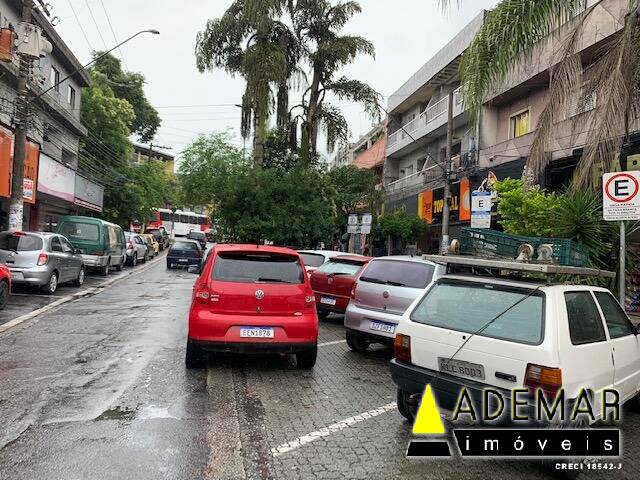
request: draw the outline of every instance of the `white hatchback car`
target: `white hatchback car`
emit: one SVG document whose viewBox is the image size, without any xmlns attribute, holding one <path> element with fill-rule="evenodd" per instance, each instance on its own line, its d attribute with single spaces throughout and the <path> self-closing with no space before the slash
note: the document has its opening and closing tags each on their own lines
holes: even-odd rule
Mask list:
<svg viewBox="0 0 640 480">
<path fill-rule="evenodd" d="M 631 400 L 640 402 L 640 342 L 639 329 L 633 325 L 617 301 L 607 289 L 591 286 L 524 282 L 501 278 L 448 274 L 437 279 L 423 295 L 413 303 L 399 322 L 395 344 L 395 357 L 391 362 L 391 375 L 398 388 L 398 408 L 401 414 L 410 420 L 414 417 L 426 384 L 430 384 L 440 407 L 449 412 L 453 411 L 463 386 L 475 401 L 488 386 L 497 389 L 509 400 L 514 388 L 537 389 L 554 396 L 561 388 L 569 402 L 577 397 L 582 389 L 586 389 L 592 398 L 595 414 L 601 413 L 601 392 L 609 387 L 618 391 L 621 404 Z"/>
</svg>

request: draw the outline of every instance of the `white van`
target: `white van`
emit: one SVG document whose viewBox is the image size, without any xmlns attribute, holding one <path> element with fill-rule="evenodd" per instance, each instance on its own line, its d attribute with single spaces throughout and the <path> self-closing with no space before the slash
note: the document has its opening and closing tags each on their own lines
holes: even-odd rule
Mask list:
<svg viewBox="0 0 640 480">
<path fill-rule="evenodd" d="M 514 388 L 539 389 L 554 396 L 561 387 L 567 399 L 575 399 L 583 388 L 592 396 L 595 414 L 600 415 L 602 389 L 612 388 L 618 391 L 621 403 L 631 400 L 640 402 L 640 334 L 611 293 L 606 289 L 593 286 L 527 282 L 501 278 L 461 274 L 446 274 L 435 281 L 423 296 L 414 302 L 399 322 L 395 344 L 395 357 L 391 363 L 392 377 L 398 388 L 398 409 L 408 420 L 413 418 L 426 384 L 431 384 L 440 408 L 450 411 L 454 409 L 463 386 L 475 400 L 486 387 L 497 388 L 509 399 Z M 540 265 L 530 265 L 539 271 L 603 274 L 601 271 L 552 266 L 539 270 Z M 526 270 L 529 266 L 512 262 L 495 262 L 503 268 L 509 263 L 517 270 Z M 455 264 L 457 258 L 432 256 L 432 260 Z M 492 261 L 479 260 L 484 268 Z M 458 261 L 468 266 L 469 258 Z"/>
</svg>

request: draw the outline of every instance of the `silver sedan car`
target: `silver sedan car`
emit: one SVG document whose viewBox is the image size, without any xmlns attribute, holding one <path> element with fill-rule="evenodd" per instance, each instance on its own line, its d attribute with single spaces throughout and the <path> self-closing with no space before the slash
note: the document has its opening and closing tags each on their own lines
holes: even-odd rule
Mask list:
<svg viewBox="0 0 640 480">
<path fill-rule="evenodd" d="M 55 233 L 35 232 L 0 232 L 0 262 L 5 264 L 11 272 L 13 283 L 39 286 L 44 293 L 53 295 L 59 284 L 70 282 L 79 287 L 84 283 L 85 275 L 85 269 L 82 256 L 70 243 L 66 237 Z"/>
</svg>

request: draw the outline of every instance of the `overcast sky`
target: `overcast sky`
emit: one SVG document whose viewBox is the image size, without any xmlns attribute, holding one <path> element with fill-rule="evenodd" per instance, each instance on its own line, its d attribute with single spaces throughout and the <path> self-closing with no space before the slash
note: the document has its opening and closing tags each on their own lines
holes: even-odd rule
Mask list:
<svg viewBox="0 0 640 480">
<path fill-rule="evenodd" d="M 243 144 L 239 134 L 239 109 L 232 105 L 240 102 L 244 86 L 241 78 L 232 78 L 222 71 L 200 74 L 195 67 L 194 46 L 196 33 L 204 27 L 207 19 L 221 16 L 232 0 L 58 0 L 52 2 L 52 14 L 60 18 L 55 28 L 83 64 L 89 60 L 91 50 L 104 50 L 142 29 L 155 28 L 162 33 L 158 36 L 147 34 L 137 37 L 113 53 L 123 59 L 125 69 L 143 73 L 147 79 L 146 95 L 161 114 L 162 124 L 154 143 L 172 147 L 172 153 L 178 154 L 197 134 L 231 129 L 235 132 L 237 145 Z M 344 71 L 345 75 L 367 82 L 381 94 L 388 96 L 397 89 L 421 66 L 484 8 L 491 8 L 497 0 L 465 0 L 460 8 L 454 7 L 445 15 L 440 8 L 438 0 L 359 0 L 364 12 L 355 16 L 344 31 L 363 36 L 375 43 L 376 59 L 361 57 Z M 372 124 L 357 104 L 341 103 L 341 107 L 349 122 L 352 139 L 368 131 Z"/>
</svg>

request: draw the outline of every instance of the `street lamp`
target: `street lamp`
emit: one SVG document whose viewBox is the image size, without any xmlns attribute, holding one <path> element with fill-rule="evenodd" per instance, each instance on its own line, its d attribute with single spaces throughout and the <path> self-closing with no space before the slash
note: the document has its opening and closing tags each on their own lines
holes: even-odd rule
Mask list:
<svg viewBox="0 0 640 480">
<path fill-rule="evenodd" d="M 141 34 L 146 33 L 150 33 L 155 35 L 159 35 L 161 33 L 156 29 L 148 29 L 146 30 L 142 30 L 136 33 L 131 36 L 110 49 L 106 51 L 86 64 L 75 70 L 71 73 L 54 84 L 31 99 L 30 101 L 34 101 L 58 86 L 71 77 L 80 71 L 83 70 L 89 66 L 102 58 L 114 50 L 118 48 L 131 40 Z"/>
</svg>

